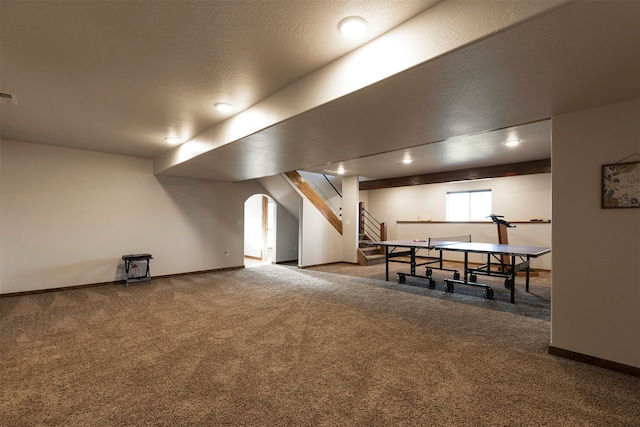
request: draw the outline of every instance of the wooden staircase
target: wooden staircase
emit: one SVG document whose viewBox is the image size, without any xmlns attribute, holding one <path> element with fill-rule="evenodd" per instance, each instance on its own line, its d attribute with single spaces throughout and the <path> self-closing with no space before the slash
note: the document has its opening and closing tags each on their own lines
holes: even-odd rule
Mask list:
<svg viewBox="0 0 640 427">
<path fill-rule="evenodd" d="M 364 207 L 362 201 L 359 205 L 359 225 L 360 235 L 359 233 L 358 262 L 359 265 L 373 265 L 385 262 L 385 251 L 384 247 L 374 245 L 374 240 L 369 236 L 374 236 L 375 241 L 382 241 L 387 240 L 387 224 L 378 222 Z"/>
<path fill-rule="evenodd" d="M 385 262 L 384 248 L 379 246 L 373 245 L 371 240 L 364 234 L 360 234 L 359 237 L 358 260 L 358 264 L 366 266 L 380 264 Z"/>
<path fill-rule="evenodd" d="M 359 205 L 359 228 L 360 232 L 358 250 L 358 264 L 363 265 L 373 265 L 385 262 L 385 248 L 373 244 L 376 241 L 382 241 L 387 239 L 387 227 L 386 223 L 379 223 L 364 207 L 362 201 Z M 343 234 L 342 222 L 340 218 L 333 212 L 325 202 L 297 171 L 291 171 L 284 174 L 292 185 L 299 189 L 301 193 L 305 195 L 310 202 L 318 209 L 340 234 Z M 373 239 L 368 236 L 374 236 Z"/>
</svg>

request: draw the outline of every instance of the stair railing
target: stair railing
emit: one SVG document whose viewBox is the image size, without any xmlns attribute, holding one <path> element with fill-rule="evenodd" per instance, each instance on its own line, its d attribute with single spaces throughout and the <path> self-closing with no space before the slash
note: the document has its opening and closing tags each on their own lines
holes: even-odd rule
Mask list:
<svg viewBox="0 0 640 427">
<path fill-rule="evenodd" d="M 342 195 L 338 190 L 327 176 L 326 174 L 323 174 L 324 177 L 331 186 L 333 188 L 340 198 L 342 198 Z"/>
<path fill-rule="evenodd" d="M 325 179 L 329 184 L 338 196 L 339 196 L 341 200 L 343 197 L 339 190 L 338 190 L 330 179 L 326 174 L 322 174 Z M 334 213 L 340 218 L 342 218 L 342 207 L 339 207 Z"/>
<path fill-rule="evenodd" d="M 374 241 L 382 241 L 387 240 L 387 224 L 379 221 L 369 212 L 364 207 L 364 202 L 359 202 L 360 220 L 360 233 L 366 237 L 366 239 Z"/>
</svg>

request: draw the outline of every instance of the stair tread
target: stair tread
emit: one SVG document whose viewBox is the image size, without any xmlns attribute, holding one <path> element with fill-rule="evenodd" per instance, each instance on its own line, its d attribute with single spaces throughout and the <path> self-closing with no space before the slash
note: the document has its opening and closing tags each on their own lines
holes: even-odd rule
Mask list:
<svg viewBox="0 0 640 427">
<path fill-rule="evenodd" d="M 363 253 L 367 255 L 369 254 L 373 255 L 374 254 L 379 254 L 379 248 L 375 247 L 377 248 L 360 248 L 360 249 Z"/>
</svg>

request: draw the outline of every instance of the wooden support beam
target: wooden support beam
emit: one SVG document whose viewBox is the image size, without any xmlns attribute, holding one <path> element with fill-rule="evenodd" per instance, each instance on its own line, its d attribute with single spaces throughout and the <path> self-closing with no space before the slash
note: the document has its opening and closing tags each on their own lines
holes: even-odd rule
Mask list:
<svg viewBox="0 0 640 427">
<path fill-rule="evenodd" d="M 312 188 L 296 170 L 284 173 L 288 178 L 308 199 L 322 214 L 342 236 L 342 222 L 319 195 Z"/>
<path fill-rule="evenodd" d="M 547 173 L 551 172 L 551 159 L 540 160 L 487 167 L 482 167 L 460 170 L 412 176 L 368 181 L 363 181 L 359 183 L 359 190 L 371 190 L 407 186 L 450 182 L 459 181 L 512 176 L 543 173 Z"/>
</svg>

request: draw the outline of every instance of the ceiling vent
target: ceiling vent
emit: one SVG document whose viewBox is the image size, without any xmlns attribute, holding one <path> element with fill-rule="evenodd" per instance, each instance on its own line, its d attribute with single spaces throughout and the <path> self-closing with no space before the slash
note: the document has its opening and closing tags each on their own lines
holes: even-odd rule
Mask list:
<svg viewBox="0 0 640 427">
<path fill-rule="evenodd" d="M 3 102 L 11 103 L 12 104 L 17 105 L 18 103 L 16 95 L 4 92 L 0 92 L 0 100 Z"/>
</svg>

